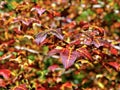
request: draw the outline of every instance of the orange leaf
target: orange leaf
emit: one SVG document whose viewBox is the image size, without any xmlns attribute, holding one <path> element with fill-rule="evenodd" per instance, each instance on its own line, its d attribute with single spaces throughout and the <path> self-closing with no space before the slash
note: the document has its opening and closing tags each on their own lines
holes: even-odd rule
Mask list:
<svg viewBox="0 0 120 90">
<path fill-rule="evenodd" d="M 116 49 L 112 47 L 110 47 L 110 50 L 111 54 L 116 55 L 117 57 L 118 53 L 117 49 Z"/>
</svg>

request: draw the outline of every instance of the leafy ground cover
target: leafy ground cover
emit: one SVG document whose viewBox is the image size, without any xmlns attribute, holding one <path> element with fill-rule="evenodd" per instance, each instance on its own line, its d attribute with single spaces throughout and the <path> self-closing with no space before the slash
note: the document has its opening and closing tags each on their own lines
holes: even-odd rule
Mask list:
<svg viewBox="0 0 120 90">
<path fill-rule="evenodd" d="M 0 90 L 119 90 L 120 88 L 120 4 L 119 0 L 2 0 L 0 3 L 0 65 Z"/>
</svg>

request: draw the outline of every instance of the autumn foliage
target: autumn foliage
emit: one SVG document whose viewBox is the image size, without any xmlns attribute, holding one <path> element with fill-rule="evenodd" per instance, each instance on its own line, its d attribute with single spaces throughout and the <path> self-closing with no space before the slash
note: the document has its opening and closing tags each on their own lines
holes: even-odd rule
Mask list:
<svg viewBox="0 0 120 90">
<path fill-rule="evenodd" d="M 120 5 L 119 0 L 87 0 L 83 1 L 77 0 L 4 0 L 0 2 L 0 56 L 0 90 L 111 90 L 116 90 L 120 89 L 120 42 Z"/>
</svg>

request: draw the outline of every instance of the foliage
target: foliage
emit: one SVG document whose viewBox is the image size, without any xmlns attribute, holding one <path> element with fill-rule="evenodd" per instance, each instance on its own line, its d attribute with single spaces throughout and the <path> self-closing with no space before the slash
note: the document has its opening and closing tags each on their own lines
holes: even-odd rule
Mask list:
<svg viewBox="0 0 120 90">
<path fill-rule="evenodd" d="M 58 90 L 91 90 L 95 89 L 106 90 L 113 89 L 117 90 L 120 89 L 120 74 L 119 76 L 120 68 L 120 9 L 120 5 L 119 0 L 80 0 L 20 0 L 2 0 L 0 3 L 0 34 L 1 32 L 0 40 L 0 90 Z"/>
</svg>

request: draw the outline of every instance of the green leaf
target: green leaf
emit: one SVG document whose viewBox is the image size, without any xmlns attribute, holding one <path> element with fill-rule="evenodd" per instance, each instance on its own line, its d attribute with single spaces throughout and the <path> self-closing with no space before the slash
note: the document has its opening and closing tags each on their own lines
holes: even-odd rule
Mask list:
<svg viewBox="0 0 120 90">
<path fill-rule="evenodd" d="M 74 82 L 76 83 L 80 83 L 85 76 L 86 75 L 82 72 L 81 72 L 77 74 L 73 74 Z"/>
<path fill-rule="evenodd" d="M 88 16 L 90 16 L 94 14 L 94 12 L 92 10 L 88 9 L 87 10 L 82 12 L 76 19 L 76 21 L 80 21 L 84 20 L 88 21 Z"/>
<path fill-rule="evenodd" d="M 35 56 L 31 54 L 31 55 L 28 56 L 28 60 L 29 59 L 33 61 L 35 60 Z"/>
<path fill-rule="evenodd" d="M 5 53 L 3 51 L 0 51 L 0 56 L 1 56 Z"/>
<path fill-rule="evenodd" d="M 48 46 L 43 46 L 43 54 L 46 55 L 47 55 L 47 54 L 49 50 Z"/>
</svg>

